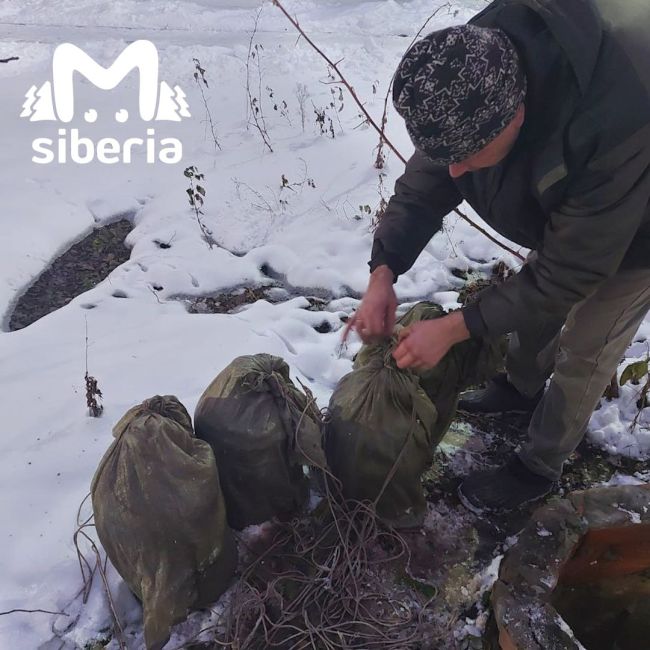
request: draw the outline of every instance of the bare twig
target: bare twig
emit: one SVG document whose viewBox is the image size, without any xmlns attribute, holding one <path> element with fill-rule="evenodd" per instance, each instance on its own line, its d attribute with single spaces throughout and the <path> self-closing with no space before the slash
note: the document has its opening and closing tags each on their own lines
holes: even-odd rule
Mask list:
<svg viewBox="0 0 650 650">
<path fill-rule="evenodd" d="M 332 61 L 306 34 L 296 19 L 290 15 L 279 0 L 273 0 L 273 4 L 278 7 L 300 34 L 307 42 L 330 66 L 339 76 L 338 83 L 346 87 L 367 121 L 377 132 L 388 147 L 389 147 L 406 166 L 407 161 L 388 138 L 384 131 L 384 125 L 380 128 L 370 115 L 356 93 L 353 87 L 347 80 L 341 72 L 336 62 Z M 459 209 L 455 207 L 454 212 L 491 241 L 523 262 L 526 259 L 521 254 L 497 239 L 476 223 L 466 215 Z"/>
<path fill-rule="evenodd" d="M 251 203 L 252 206 L 262 210 L 268 211 L 271 215 L 275 215 L 276 210 L 274 208 L 261 193 L 253 188 L 248 184 L 236 178 L 231 178 L 235 186 L 238 198 L 241 198 L 241 187 L 252 193 L 261 203 Z"/>
<path fill-rule="evenodd" d="M 383 148 L 385 140 L 385 130 L 388 119 L 387 112 L 389 99 L 393 84 L 394 76 L 389 83 L 384 99 L 383 114 L 382 112 L 380 139 L 377 148 L 377 154 L 374 166 L 378 169 L 382 169 L 384 165 L 385 159 L 383 152 Z M 411 48 L 431 20 L 444 8 L 450 9 L 450 4 L 446 3 L 436 8 L 426 20 L 415 35 L 407 48 L 407 52 Z"/>
<path fill-rule="evenodd" d="M 69 614 L 64 612 L 39 609 L 26 609 L 16 608 L 8 611 L 0 612 L 0 616 L 12 614 L 17 613 L 42 613 L 54 615 L 69 616 Z"/>
<path fill-rule="evenodd" d="M 82 591 L 84 604 L 87 602 L 95 572 L 100 575 L 104 589 L 110 613 L 113 620 L 113 632 L 120 650 L 128 650 L 124 637 L 124 632 L 115 605 L 108 582 L 107 573 L 107 557 L 102 560 L 99 550 L 94 540 L 87 534 L 86 529 L 94 527 L 92 514 L 81 522 L 81 511 L 84 504 L 91 495 L 87 494 L 79 505 L 77 516 L 77 527 L 73 536 L 73 541 L 79 561 L 83 584 Z M 84 538 L 89 544 L 95 559 L 93 566 L 81 550 L 79 543 L 80 537 Z"/>
<path fill-rule="evenodd" d="M 19 57 L 15 56 L 13 56 L 8 58 L 2 59 L 0 59 L 0 63 L 7 63 L 13 61 L 19 60 Z"/>
<path fill-rule="evenodd" d="M 199 59 L 193 57 L 193 61 L 195 64 L 195 71 L 193 75 L 201 94 L 206 114 L 207 120 L 209 124 L 213 141 L 215 148 L 221 150 L 221 146 L 217 138 L 215 127 L 209 106 L 203 88 L 203 84 L 207 89 L 209 86 L 205 76 L 206 71 L 201 65 Z"/>
<path fill-rule="evenodd" d="M 263 8 L 261 6 L 255 17 L 254 26 L 249 43 L 246 64 L 246 89 L 248 100 L 248 105 L 252 119 L 252 123 L 259 133 L 265 145 L 272 154 L 273 151 L 268 134 L 263 112 L 262 101 L 262 74 L 259 56 L 260 48 L 257 44 L 254 46 L 253 41 L 257 32 L 259 19 Z M 258 97 L 255 98 L 251 90 L 251 75 L 250 68 L 252 60 L 255 60 L 258 70 Z"/>
<path fill-rule="evenodd" d="M 290 15 L 279 0 L 273 0 L 273 4 L 278 7 L 300 34 L 315 51 L 325 60 L 332 70 L 336 72 L 340 79 L 334 83 L 339 83 L 346 87 L 366 119 L 377 131 L 381 135 L 382 131 L 376 124 L 357 95 L 355 90 L 343 75 L 340 70 L 337 63 L 329 58 L 307 35 L 299 24 L 297 20 Z M 392 149 L 404 164 L 406 164 L 406 160 L 399 152 L 389 139 L 384 135 L 387 146 Z"/>
<path fill-rule="evenodd" d="M 295 93 L 298 101 L 301 120 L 302 132 L 305 133 L 306 115 L 306 101 L 309 96 L 306 85 L 301 83 L 297 83 Z"/>
</svg>

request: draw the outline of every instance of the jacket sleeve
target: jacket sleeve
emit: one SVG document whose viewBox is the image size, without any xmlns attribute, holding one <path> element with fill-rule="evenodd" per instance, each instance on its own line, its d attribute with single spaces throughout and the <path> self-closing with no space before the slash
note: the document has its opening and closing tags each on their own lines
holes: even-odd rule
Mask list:
<svg viewBox="0 0 650 650">
<path fill-rule="evenodd" d="M 545 232 L 543 244 L 537 255 L 517 274 L 501 285 L 492 287 L 481 293 L 476 303 L 467 309 L 465 319 L 472 336 L 496 336 L 525 327 L 528 321 L 533 322 L 541 314 L 564 320 L 573 306 L 593 293 L 602 282 L 615 274 L 644 219 L 650 198 L 650 152 L 647 135 L 638 138 L 636 145 L 623 145 L 607 157 L 586 167 L 586 171 L 572 184 L 562 205 L 551 213 Z"/>
<path fill-rule="evenodd" d="M 462 198 L 450 176 L 446 167 L 437 166 L 431 163 L 417 150 L 406 165 L 405 173 L 396 181 L 394 193 L 390 200 L 375 234 L 370 265 L 371 271 L 383 264 L 388 265 L 396 277 L 410 269 L 419 255 L 432 237 L 441 227 L 444 216 L 461 203 Z"/>
</svg>

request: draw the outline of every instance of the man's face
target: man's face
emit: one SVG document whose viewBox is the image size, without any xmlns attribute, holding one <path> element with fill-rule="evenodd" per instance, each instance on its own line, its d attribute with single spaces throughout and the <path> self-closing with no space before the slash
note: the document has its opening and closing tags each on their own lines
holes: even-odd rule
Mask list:
<svg viewBox="0 0 650 650">
<path fill-rule="evenodd" d="M 523 103 L 521 104 L 512 120 L 499 135 L 498 135 L 482 149 L 478 152 L 470 157 L 460 162 L 449 165 L 449 173 L 452 178 L 458 178 L 467 172 L 472 172 L 497 165 L 505 158 L 512 148 L 518 136 L 524 120 L 525 111 Z"/>
</svg>

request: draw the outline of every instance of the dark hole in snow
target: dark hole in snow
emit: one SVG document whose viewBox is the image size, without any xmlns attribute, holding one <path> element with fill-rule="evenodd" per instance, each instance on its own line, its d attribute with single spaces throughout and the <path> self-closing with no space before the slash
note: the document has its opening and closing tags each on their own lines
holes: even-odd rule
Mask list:
<svg viewBox="0 0 650 650">
<path fill-rule="evenodd" d="M 96 306 L 95 304 L 87 303 L 86 303 L 79 306 L 83 309 L 90 310 L 95 308 Z"/>
<path fill-rule="evenodd" d="M 128 295 L 122 290 L 115 290 L 112 294 L 113 297 L 118 298 L 128 298 Z"/>
<path fill-rule="evenodd" d="M 265 263 L 259 267 L 262 274 L 269 278 L 273 280 L 279 280 L 284 281 L 285 278 L 283 274 L 273 269 L 269 264 Z"/>
<path fill-rule="evenodd" d="M 155 284 L 151 287 L 156 291 L 161 291 L 165 288 L 164 287 L 160 285 L 155 285 Z"/>
<path fill-rule="evenodd" d="M 238 309 L 243 306 L 254 303 L 259 300 L 269 300 L 268 291 L 269 287 L 239 287 L 225 292 L 209 296 L 193 297 L 189 297 L 175 296 L 176 299 L 182 299 L 188 302 L 187 308 L 189 313 L 200 314 L 226 314 Z"/>
<path fill-rule="evenodd" d="M 107 277 L 111 271 L 129 259 L 130 252 L 123 242 L 133 226 L 129 219 L 121 219 L 102 227 L 95 229 L 80 241 L 74 244 L 52 262 L 18 300 L 9 319 L 9 332 L 24 328 L 50 313 L 64 306 L 77 296 L 91 289 Z M 87 305 L 82 306 L 86 309 L 92 308 Z"/>
<path fill-rule="evenodd" d="M 324 321 L 318 325 L 314 326 L 314 329 L 318 332 L 323 334 L 328 333 L 332 331 L 332 327 L 329 321 Z"/>
<path fill-rule="evenodd" d="M 154 240 L 154 242 L 159 248 L 164 249 L 170 249 L 171 247 L 171 243 L 159 241 L 160 240 Z"/>
</svg>

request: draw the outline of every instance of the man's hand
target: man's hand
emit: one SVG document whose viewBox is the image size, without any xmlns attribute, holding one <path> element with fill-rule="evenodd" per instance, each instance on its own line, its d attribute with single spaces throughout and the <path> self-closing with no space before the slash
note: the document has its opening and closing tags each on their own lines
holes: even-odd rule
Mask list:
<svg viewBox="0 0 650 650">
<path fill-rule="evenodd" d="M 470 337 L 462 313 L 458 311 L 439 319 L 418 322 L 404 329 L 400 332 L 398 345 L 394 351 L 393 356 L 399 368 L 431 368 L 436 366 L 442 359 L 453 345 Z"/>
<path fill-rule="evenodd" d="M 383 265 L 376 268 L 371 275 L 367 290 L 359 308 L 349 320 L 345 329 L 342 340 L 345 341 L 350 331 L 354 329 L 365 344 L 391 337 L 395 323 L 395 314 L 397 306 L 397 301 L 393 286 L 393 273 L 388 266 Z"/>
</svg>

